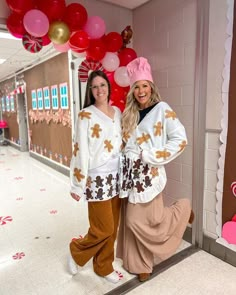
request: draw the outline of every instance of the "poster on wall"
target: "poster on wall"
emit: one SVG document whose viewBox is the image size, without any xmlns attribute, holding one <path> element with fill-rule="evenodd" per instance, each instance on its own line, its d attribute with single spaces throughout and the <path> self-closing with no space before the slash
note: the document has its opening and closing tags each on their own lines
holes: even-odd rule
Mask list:
<svg viewBox="0 0 236 295">
<path fill-rule="evenodd" d="M 37 98 L 38 106 L 38 110 L 43 110 L 43 95 L 42 88 L 38 88 L 40 89 L 37 89 Z"/>
<path fill-rule="evenodd" d="M 69 108 L 68 95 L 68 88 L 67 83 L 62 83 L 59 85 L 60 93 L 60 105 L 61 109 L 67 109 Z"/>
<path fill-rule="evenodd" d="M 32 106 L 32 110 L 36 110 L 37 108 L 37 101 L 36 90 L 32 90 L 31 93 Z"/>
<path fill-rule="evenodd" d="M 48 86 L 44 87 L 43 86 L 43 90 L 44 104 L 44 108 L 47 110 L 51 108 L 50 95 L 50 91 Z"/>
<path fill-rule="evenodd" d="M 54 109 L 54 110 L 59 108 L 58 97 L 58 86 L 56 85 L 52 85 L 51 87 L 51 91 L 52 105 L 52 109 Z"/>
</svg>

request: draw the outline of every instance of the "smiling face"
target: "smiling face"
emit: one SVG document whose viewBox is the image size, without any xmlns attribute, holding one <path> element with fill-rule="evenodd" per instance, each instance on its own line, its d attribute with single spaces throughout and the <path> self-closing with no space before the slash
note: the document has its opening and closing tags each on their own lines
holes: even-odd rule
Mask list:
<svg viewBox="0 0 236 295">
<path fill-rule="evenodd" d="M 103 104 L 108 102 L 108 100 L 109 90 L 107 81 L 103 78 L 99 76 L 96 76 L 93 80 L 90 87 L 93 95 L 95 99 L 95 104 Z"/>
<path fill-rule="evenodd" d="M 135 84 L 134 90 L 133 94 L 139 105 L 140 109 L 144 109 L 150 106 L 150 99 L 152 92 L 151 86 L 150 86 L 149 82 L 145 80 L 140 80 L 142 81 L 137 81 Z"/>
</svg>

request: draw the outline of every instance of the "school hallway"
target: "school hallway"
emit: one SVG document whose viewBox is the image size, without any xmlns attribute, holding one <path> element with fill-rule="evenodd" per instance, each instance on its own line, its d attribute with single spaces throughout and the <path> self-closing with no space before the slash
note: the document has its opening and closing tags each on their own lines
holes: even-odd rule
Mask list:
<svg viewBox="0 0 236 295">
<path fill-rule="evenodd" d="M 76 276 L 69 275 L 67 269 L 68 246 L 71 238 L 86 234 L 88 226 L 86 202 L 81 201 L 77 203 L 69 196 L 69 178 L 65 175 L 29 156 L 29 152 L 21 152 L 11 146 L 0 146 L 0 295 L 81 295 L 124 294 L 193 295 L 223 294 L 228 295 L 236 295 L 236 268 L 226 263 L 202 250 L 193 248 L 189 243 L 183 241 L 176 256 L 170 259 L 170 264 L 166 263 L 156 268 L 154 273 L 150 280 L 144 283 L 140 283 L 135 276 L 123 271 L 121 260 L 115 259 L 114 268 L 122 272 L 125 277 L 117 284 L 112 284 L 93 273 L 91 260 Z"/>
</svg>

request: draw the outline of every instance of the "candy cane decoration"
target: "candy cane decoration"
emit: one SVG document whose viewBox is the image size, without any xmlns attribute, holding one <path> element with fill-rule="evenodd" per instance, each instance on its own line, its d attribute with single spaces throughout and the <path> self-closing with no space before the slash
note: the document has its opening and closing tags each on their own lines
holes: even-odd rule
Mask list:
<svg viewBox="0 0 236 295">
<path fill-rule="evenodd" d="M 235 197 L 236 197 L 236 181 L 234 181 L 233 183 L 232 181 L 231 188 L 232 192 Z"/>
<path fill-rule="evenodd" d="M 97 61 L 95 61 L 84 59 L 86 60 L 82 61 L 79 67 L 78 72 L 78 77 L 81 82 L 86 82 L 88 78 L 89 72 L 90 71 L 99 70 L 103 71 L 104 68 L 103 67 L 101 63 Z"/>
</svg>

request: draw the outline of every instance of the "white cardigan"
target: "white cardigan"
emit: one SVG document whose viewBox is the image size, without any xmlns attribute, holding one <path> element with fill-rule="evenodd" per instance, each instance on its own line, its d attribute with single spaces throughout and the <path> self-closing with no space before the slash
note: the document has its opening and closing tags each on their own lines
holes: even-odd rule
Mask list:
<svg viewBox="0 0 236 295">
<path fill-rule="evenodd" d="M 128 140 L 123 153 L 123 160 L 121 166 L 121 190 L 120 197 L 129 197 L 129 201 L 132 203 L 144 203 L 150 201 L 164 189 L 167 180 L 164 165 L 171 161 L 181 154 L 187 145 L 187 141 L 185 129 L 176 116 L 176 114 L 166 102 L 159 102 L 143 119 L 138 125 L 132 134 L 128 136 Z M 133 182 L 128 183 L 128 174 L 130 174 Z"/>
<path fill-rule="evenodd" d="M 71 192 L 83 197 L 89 170 L 96 168 L 105 164 L 113 157 L 119 157 L 122 142 L 121 133 L 121 113 L 119 109 L 113 106 L 115 113 L 113 120 L 93 105 L 90 106 L 85 108 L 78 113 L 78 117 L 76 123 L 73 152 L 70 166 L 70 170 Z"/>
</svg>

